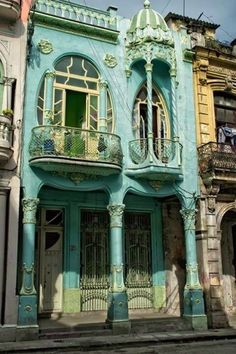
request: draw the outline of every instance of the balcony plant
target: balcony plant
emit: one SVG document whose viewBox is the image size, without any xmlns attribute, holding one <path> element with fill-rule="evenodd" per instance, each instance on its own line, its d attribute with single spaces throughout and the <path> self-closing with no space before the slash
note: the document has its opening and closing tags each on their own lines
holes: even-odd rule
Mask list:
<svg viewBox="0 0 236 354">
<path fill-rule="evenodd" d="M 13 110 L 9 108 L 6 108 L 2 110 L 2 114 L 7 117 L 12 119 L 14 114 Z"/>
</svg>

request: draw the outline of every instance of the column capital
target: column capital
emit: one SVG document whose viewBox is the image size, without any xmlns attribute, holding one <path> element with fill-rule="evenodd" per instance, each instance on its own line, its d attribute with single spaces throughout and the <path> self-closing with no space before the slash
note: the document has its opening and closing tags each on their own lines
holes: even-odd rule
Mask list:
<svg viewBox="0 0 236 354">
<path fill-rule="evenodd" d="M 36 216 L 37 206 L 39 202 L 39 199 L 37 198 L 24 198 L 22 199 L 23 213 L 24 213 L 23 220 L 23 224 L 36 224 Z"/>
<path fill-rule="evenodd" d="M 197 209 L 193 208 L 195 209 L 182 208 L 180 211 L 180 213 L 182 216 L 184 223 L 184 229 L 187 230 L 195 230 L 195 217 L 197 210 Z"/>
<path fill-rule="evenodd" d="M 45 75 L 46 79 L 51 79 L 49 78 L 54 79 L 56 75 L 56 72 L 53 70 L 48 70 L 50 69 L 47 70 Z"/>
<path fill-rule="evenodd" d="M 125 205 L 123 204 L 111 204 L 107 206 L 107 208 L 109 212 L 111 219 L 110 226 L 111 228 L 118 227 L 122 227 L 122 219 L 125 207 Z"/>
<path fill-rule="evenodd" d="M 102 79 L 100 79 L 99 82 L 99 87 L 102 91 L 103 88 L 104 90 L 107 89 L 108 85 L 107 81 Z"/>
<path fill-rule="evenodd" d="M 3 84 L 7 86 L 13 86 L 11 85 L 15 82 L 15 78 L 3 77 Z"/>
<path fill-rule="evenodd" d="M 169 71 L 170 75 L 172 78 L 176 78 L 177 71 L 175 67 L 174 69 L 173 66 Z"/>
<path fill-rule="evenodd" d="M 147 74 L 148 72 L 152 72 L 153 68 L 153 64 L 151 63 L 147 63 L 146 62 L 145 67 Z"/>
</svg>

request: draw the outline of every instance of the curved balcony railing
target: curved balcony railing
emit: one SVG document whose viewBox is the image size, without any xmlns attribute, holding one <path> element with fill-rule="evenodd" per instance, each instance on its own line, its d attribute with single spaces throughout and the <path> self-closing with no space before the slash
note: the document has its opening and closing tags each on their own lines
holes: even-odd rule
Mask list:
<svg viewBox="0 0 236 354">
<path fill-rule="evenodd" d="M 32 129 L 32 133 L 29 150 L 31 160 L 42 157 L 51 158 L 49 157 L 72 159 L 101 162 L 113 164 L 121 166 L 123 157 L 120 140 L 120 137 L 114 134 L 70 127 L 58 126 L 40 126 Z"/>
<path fill-rule="evenodd" d="M 167 165 L 171 163 L 175 158 L 178 158 L 180 164 L 181 160 L 182 150 L 182 145 L 177 141 L 172 140 L 168 139 L 160 139 L 156 138 L 153 142 L 152 149 L 149 149 L 148 144 L 149 143 L 148 139 L 140 139 L 134 140 L 129 142 L 129 151 L 132 162 L 137 165 L 140 165 L 144 163 L 148 156 L 148 151 L 153 150 L 154 156 L 157 160 L 158 163 Z"/>
<path fill-rule="evenodd" d="M 0 162 L 5 162 L 11 157 L 12 153 L 12 148 L 11 150 L 12 144 L 12 134 L 13 128 L 12 123 L 12 119 L 13 118 L 2 115 L 0 115 Z"/>
</svg>

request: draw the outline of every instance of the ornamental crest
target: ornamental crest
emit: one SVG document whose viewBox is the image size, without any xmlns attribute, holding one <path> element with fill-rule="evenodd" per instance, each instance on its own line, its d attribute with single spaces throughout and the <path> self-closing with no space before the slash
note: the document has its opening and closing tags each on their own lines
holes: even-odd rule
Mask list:
<svg viewBox="0 0 236 354">
<path fill-rule="evenodd" d="M 46 54 L 50 54 L 53 50 L 53 48 L 52 43 L 47 40 L 43 39 L 42 38 L 38 44 L 38 49 L 41 53 Z"/>
<path fill-rule="evenodd" d="M 117 59 L 111 54 L 106 54 L 104 57 L 104 62 L 108 67 L 113 68 L 118 64 Z"/>
</svg>

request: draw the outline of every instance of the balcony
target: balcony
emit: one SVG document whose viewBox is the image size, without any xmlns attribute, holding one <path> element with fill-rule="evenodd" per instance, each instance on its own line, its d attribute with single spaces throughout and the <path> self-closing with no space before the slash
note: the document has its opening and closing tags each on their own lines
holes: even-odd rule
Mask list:
<svg viewBox="0 0 236 354">
<path fill-rule="evenodd" d="M 71 174 L 93 175 L 106 176 L 120 173 L 122 166 L 122 160 L 123 158 L 119 136 L 113 134 L 75 128 L 59 126 L 40 126 L 32 129 L 32 134 L 29 148 L 30 158 L 29 160 L 30 166 L 40 168 L 46 171 L 53 172 L 70 177 Z"/>
<path fill-rule="evenodd" d="M 126 174 L 130 176 L 134 176 L 138 178 L 143 178 L 151 180 L 174 180 L 181 179 L 182 173 L 182 146 L 177 139 L 173 140 L 165 139 L 155 139 L 153 142 L 151 139 L 151 145 L 149 149 L 150 144 L 148 139 L 138 139 L 129 142 L 129 153 L 132 164 L 126 171 Z"/>
<path fill-rule="evenodd" d="M 214 180 L 220 183 L 225 183 L 227 182 L 232 183 L 236 183 L 236 146 L 231 145 L 223 143 L 210 142 L 203 145 L 198 148 L 199 164 L 200 169 L 200 173 L 205 183 L 212 182 Z"/>
<path fill-rule="evenodd" d="M 10 158 L 13 152 L 11 148 L 12 144 L 12 117 L 8 117 L 3 115 L 0 115 L 0 164 L 6 163 Z"/>
<path fill-rule="evenodd" d="M 12 21 L 12 22 L 17 20 L 18 17 L 19 19 L 21 8 L 21 0 L 0 0 L 0 19 L 3 19 L 8 21 Z"/>
<path fill-rule="evenodd" d="M 54 27 L 59 28 L 63 27 L 66 30 L 80 33 L 82 35 L 89 36 L 93 38 L 102 38 L 106 41 L 116 43 L 119 35 L 118 27 L 117 8 L 110 6 L 107 11 L 100 10 L 71 1 L 63 0 L 37 0 L 36 7 L 34 13 L 34 21 L 44 24 L 47 23 Z"/>
</svg>

